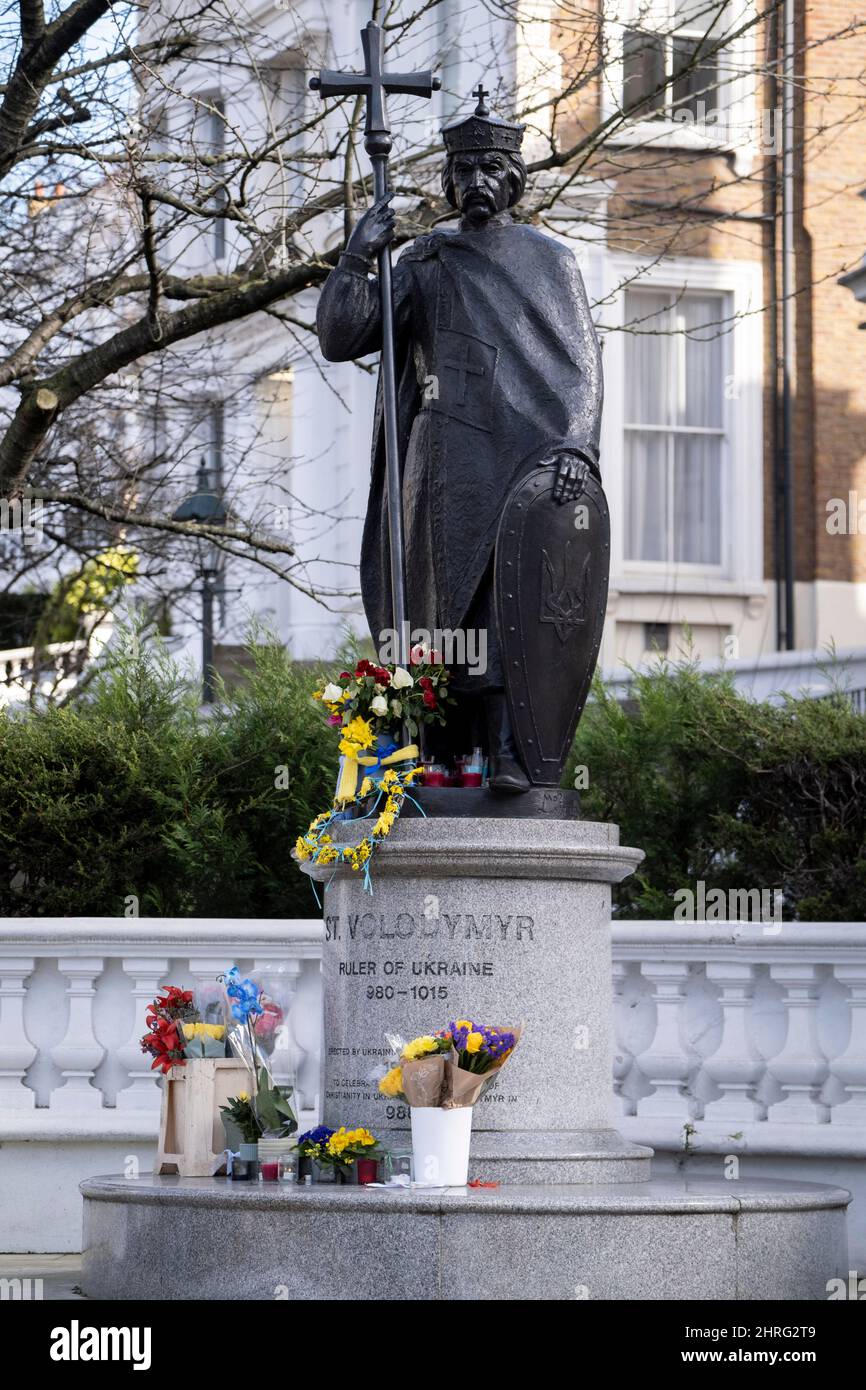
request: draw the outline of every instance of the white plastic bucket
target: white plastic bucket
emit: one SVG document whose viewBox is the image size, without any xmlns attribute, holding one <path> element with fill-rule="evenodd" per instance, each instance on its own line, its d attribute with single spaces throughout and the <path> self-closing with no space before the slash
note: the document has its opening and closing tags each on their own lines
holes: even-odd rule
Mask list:
<svg viewBox="0 0 866 1390">
<path fill-rule="evenodd" d="M 422 1185 L 437 1186 L 463 1186 L 467 1184 L 472 1122 L 472 1106 L 447 1110 L 436 1107 L 411 1107 L 411 1120 L 415 1182 Z"/>
</svg>

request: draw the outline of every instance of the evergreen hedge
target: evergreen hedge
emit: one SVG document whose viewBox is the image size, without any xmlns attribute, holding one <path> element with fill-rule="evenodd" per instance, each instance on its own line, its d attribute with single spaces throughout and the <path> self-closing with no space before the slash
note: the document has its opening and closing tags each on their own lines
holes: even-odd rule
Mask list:
<svg viewBox="0 0 866 1390">
<path fill-rule="evenodd" d="M 322 674 L 292 662 L 280 644 L 265 641 L 251 647 L 253 665 L 246 684 L 223 695 L 211 718 L 200 720 L 196 691 L 158 647 L 141 645 L 128 633 L 84 695 L 64 708 L 0 714 L 0 914 L 280 917 L 318 916 L 311 885 L 290 857 L 295 837 L 330 800 L 336 776 L 337 744 L 310 697 Z M 619 823 L 622 842 L 644 848 L 646 861 L 617 891 L 616 912 L 621 917 L 672 918 L 680 889 L 783 891 L 785 917 L 827 921 L 864 919 L 866 906 L 866 721 L 843 694 L 762 705 L 739 696 L 728 676 L 708 677 L 687 662 L 635 677 L 634 698 L 624 707 L 598 682 L 579 729 L 565 784 L 572 785 L 577 767 L 587 768 L 584 815 Z"/>
<path fill-rule="evenodd" d="M 255 644 L 248 683 L 226 692 L 209 720 L 200 720 L 196 691 L 157 645 L 144 646 L 128 633 L 85 695 L 65 708 L 0 716 L 0 915 L 183 915 L 225 917 L 298 917 L 319 915 L 309 881 L 289 856 L 297 833 L 328 803 L 336 779 L 336 741 L 319 716 L 310 695 L 318 682 L 316 672 L 292 663 L 282 647 L 274 643 Z"/>
<path fill-rule="evenodd" d="M 784 697 L 777 702 L 754 702 L 737 693 L 730 675 L 707 676 L 688 662 L 675 666 L 663 663 L 634 679 L 633 699 L 623 706 L 596 681 L 594 699 L 581 722 L 569 771 L 569 784 L 577 766 L 586 768 L 589 782 L 581 803 L 586 818 L 617 821 L 623 843 L 641 847 L 647 856 L 639 871 L 617 889 L 617 915 L 634 918 L 674 918 L 677 891 L 705 883 L 706 889 L 781 892 L 785 919 L 849 922 L 866 918 L 866 719 L 841 689 L 821 699 Z"/>
</svg>

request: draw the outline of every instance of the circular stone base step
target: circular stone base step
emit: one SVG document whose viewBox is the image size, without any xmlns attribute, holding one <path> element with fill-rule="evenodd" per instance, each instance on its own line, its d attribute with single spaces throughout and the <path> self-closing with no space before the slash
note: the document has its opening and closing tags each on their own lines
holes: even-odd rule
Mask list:
<svg viewBox="0 0 866 1390">
<path fill-rule="evenodd" d="M 845 1215 L 850 1193 L 835 1187 L 785 1182 L 689 1182 L 661 1180 L 616 1184 L 502 1186 L 495 1189 L 399 1189 L 234 1184 L 223 1179 L 93 1177 L 80 1185 L 84 1200 L 83 1291 L 97 1299 L 159 1299 L 477 1300 L 479 1270 L 483 1268 L 485 1298 L 493 1300 L 819 1300 L 827 1297 L 827 1280 L 847 1274 Z M 173 1251 L 154 1274 L 154 1250 Z"/>
<path fill-rule="evenodd" d="M 513 1131 L 477 1129 L 473 1131 L 469 1176 L 473 1179 L 511 1184 L 602 1184 L 644 1182 L 650 1179 L 653 1150 L 624 1139 L 614 1129 L 563 1131 Z M 411 1135 L 406 1132 L 406 1145 L 411 1148 Z"/>
</svg>

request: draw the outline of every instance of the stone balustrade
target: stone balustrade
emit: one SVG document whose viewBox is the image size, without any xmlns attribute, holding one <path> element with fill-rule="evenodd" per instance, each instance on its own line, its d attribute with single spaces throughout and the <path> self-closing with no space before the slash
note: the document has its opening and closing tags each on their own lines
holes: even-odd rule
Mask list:
<svg viewBox="0 0 866 1390">
<path fill-rule="evenodd" d="M 614 1122 L 624 1137 L 656 1148 L 656 1170 L 683 1165 L 716 1175 L 729 1155 L 738 1155 L 752 1174 L 836 1182 L 858 1194 L 849 1216 L 853 1251 L 866 1255 L 866 1173 L 860 1178 L 866 1148 L 866 924 L 651 922 L 613 923 L 616 1042 L 612 1083 Z M 139 1046 L 146 1005 L 162 983 L 207 983 L 233 962 L 249 973 L 278 969 L 291 998 L 289 1015 L 301 1122 L 312 1123 L 319 1113 L 322 925 L 317 921 L 44 918 L 0 920 L 0 1224 L 8 1250 L 77 1250 L 80 1230 L 79 1180 L 86 1175 L 120 1170 L 133 1152 L 146 1172 L 158 1129 L 159 1087 Z"/>
<path fill-rule="evenodd" d="M 647 1141 L 687 1131 L 691 1141 L 742 1133 L 768 1151 L 815 1144 L 837 1153 L 866 1150 L 866 924 L 621 922 L 612 926 L 617 1035 L 613 1079 L 617 1124 Z M 146 1006 L 162 983 L 205 984 L 236 960 L 244 971 L 278 970 L 292 997 L 291 1032 L 297 1048 L 296 1070 L 304 1110 L 316 1109 L 318 1085 L 321 924 L 316 921 L 213 921 L 186 919 L 64 919 L 7 919 L 0 923 L 0 1135 L 77 1120 L 91 1131 L 120 1116 L 154 1116 L 158 1109 L 158 1086 L 139 1045 Z"/>
<path fill-rule="evenodd" d="M 0 924 L 0 1139 L 88 1134 L 149 1138 L 157 1133 L 160 1096 L 158 1082 L 138 1042 L 145 1030 L 145 1008 L 163 983 L 188 987 L 211 982 L 230 965 L 279 985 L 281 995 L 290 1001 L 289 1027 L 294 1049 L 293 1064 L 302 1111 L 312 1114 L 316 1110 L 321 1025 L 319 971 L 322 926 L 316 921 L 214 921 L 187 919 L 5 919 Z"/>
<path fill-rule="evenodd" d="M 0 706 L 20 704 L 29 701 L 34 684 L 38 683 L 40 696 L 58 699 L 68 693 L 78 680 L 80 671 L 90 652 L 91 643 L 84 639 L 49 644 L 40 652 L 38 664 L 34 647 L 20 647 L 0 651 Z"/>
<path fill-rule="evenodd" d="M 866 924 L 733 923 L 619 922 L 612 927 L 617 1031 L 614 1085 L 619 1129 L 643 1142 L 695 1152 L 743 1149 L 753 1153 L 823 1154 L 852 1157 L 866 1153 Z"/>
</svg>

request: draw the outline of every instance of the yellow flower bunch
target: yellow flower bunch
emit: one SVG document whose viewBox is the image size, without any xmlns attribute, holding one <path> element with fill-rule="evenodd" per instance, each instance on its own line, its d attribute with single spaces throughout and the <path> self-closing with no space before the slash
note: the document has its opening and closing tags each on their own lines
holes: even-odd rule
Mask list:
<svg viewBox="0 0 866 1390">
<path fill-rule="evenodd" d="M 360 716 L 356 716 L 343 729 L 339 749 L 344 756 L 355 756 L 372 745 L 375 740 L 375 734 L 369 722 Z"/>
<path fill-rule="evenodd" d="M 335 847 L 331 836 L 323 831 L 333 818 L 335 811 L 321 812 L 311 823 L 306 833 L 296 840 L 293 857 L 302 862 L 311 860 L 317 864 L 346 864 L 354 871 L 361 870 L 370 858 L 377 843 L 389 834 L 400 814 L 407 789 L 423 769 L 417 765 L 404 770 L 388 768 L 384 771 L 381 784 L 385 794 L 385 801 L 370 833 L 355 846 Z M 373 779 L 365 777 L 355 803 L 363 801 L 374 788 Z M 348 735 L 355 725 L 362 725 L 373 736 L 365 720 L 357 718 L 342 731 Z"/>
<path fill-rule="evenodd" d="M 224 1037 L 226 1029 L 224 1025 L 211 1024 L 196 1022 L 196 1023 L 182 1023 L 183 1034 L 186 1039 L 192 1039 L 198 1037 L 207 1037 L 216 1040 L 220 1040 Z"/>
<path fill-rule="evenodd" d="M 392 810 L 386 809 L 380 814 L 375 823 L 373 828 L 374 834 L 382 836 L 389 834 L 396 818 L 396 813 Z"/>
<path fill-rule="evenodd" d="M 344 1154 L 346 1150 L 357 1146 L 366 1147 L 374 1146 L 377 1142 L 375 1138 L 368 1130 L 361 1128 L 349 1131 L 343 1126 L 333 1134 L 328 1141 L 327 1148 L 332 1155 L 338 1157 Z"/>
<path fill-rule="evenodd" d="M 379 1089 L 381 1093 L 388 1097 L 398 1097 L 402 1092 L 402 1068 L 398 1065 L 394 1065 L 380 1080 L 379 1085 Z"/>
<path fill-rule="evenodd" d="M 401 1055 L 402 1060 L 411 1061 L 432 1053 L 439 1051 L 439 1045 L 436 1038 L 430 1035 L 423 1035 L 406 1044 L 403 1049 Z"/>
</svg>

